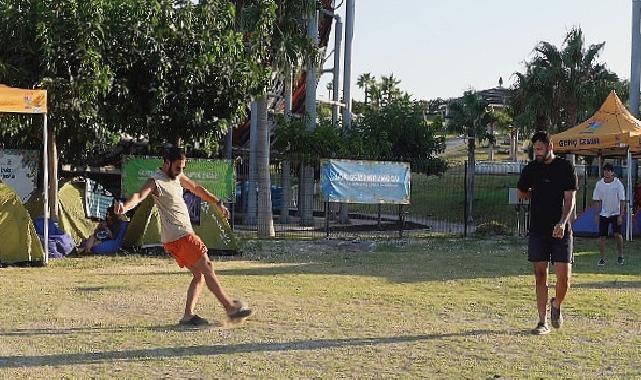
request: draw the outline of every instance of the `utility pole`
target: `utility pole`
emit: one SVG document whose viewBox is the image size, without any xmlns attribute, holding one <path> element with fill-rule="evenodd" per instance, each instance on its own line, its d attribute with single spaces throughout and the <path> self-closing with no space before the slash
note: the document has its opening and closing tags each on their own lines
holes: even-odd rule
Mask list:
<svg viewBox="0 0 641 380">
<path fill-rule="evenodd" d="M 346 0 L 345 34 L 344 65 L 343 92 L 344 105 L 343 114 L 343 127 L 350 127 L 352 120 L 352 110 L 351 87 L 352 55 L 352 47 L 354 31 L 355 4 L 355 0 Z"/>
<path fill-rule="evenodd" d="M 630 89 L 630 111 L 635 117 L 639 118 L 639 105 L 641 86 L 641 0 L 632 0 L 632 31 L 631 62 Z"/>
<path fill-rule="evenodd" d="M 332 84 L 333 90 L 332 99 L 334 103 L 332 106 L 332 124 L 336 127 L 338 124 L 338 116 L 340 111 L 338 103 L 339 101 L 339 87 L 341 48 L 342 42 L 343 26 L 341 18 L 336 14 L 335 30 L 334 53 L 333 80 Z"/>
<path fill-rule="evenodd" d="M 314 168 L 308 164 L 303 164 L 301 167 L 300 179 L 301 189 L 299 202 L 300 220 L 301 224 L 305 226 L 310 226 L 314 225 L 313 209 L 314 205 L 313 199 L 314 195 Z M 316 127 L 316 118 L 317 120 L 316 107 L 317 71 L 316 62 L 311 60 L 307 63 L 306 82 L 306 91 L 305 108 L 307 120 L 306 123 L 306 131 L 313 131 Z M 316 49 L 318 46 L 319 33 L 318 28 L 318 10 L 314 9 L 309 16 L 307 31 L 307 35 L 313 42 Z"/>
</svg>

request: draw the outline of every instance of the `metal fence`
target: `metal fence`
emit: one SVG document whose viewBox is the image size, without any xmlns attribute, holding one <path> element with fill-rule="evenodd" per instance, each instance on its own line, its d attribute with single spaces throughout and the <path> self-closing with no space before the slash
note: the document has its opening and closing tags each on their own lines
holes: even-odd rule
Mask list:
<svg viewBox="0 0 641 380">
<path fill-rule="evenodd" d="M 500 163 L 494 169 L 487 161 L 476 169 L 473 194 L 465 194 L 466 174 L 464 165 L 451 167 L 442 175 L 434 176 L 412 173 L 411 184 L 411 204 L 402 206 L 385 204 L 380 205 L 358 204 L 324 204 L 319 189 L 319 176 L 320 168 L 318 163 L 312 164 L 314 175 L 313 194 L 304 195 L 300 185 L 301 160 L 291 157 L 273 156 L 270 161 L 272 209 L 276 237 L 301 238 L 361 238 L 419 237 L 437 234 L 461 236 L 466 234 L 483 233 L 514 234 L 524 233 L 528 207 L 510 204 L 510 188 L 516 188 L 520 170 L 524 164 Z M 247 156 L 241 156 L 238 160 L 236 203 L 234 207 L 234 227 L 237 233 L 249 237 L 256 236 L 256 218 L 247 218 L 249 190 L 249 161 Z M 599 171 L 577 167 L 579 187 L 576 198 L 577 212 L 581 212 L 591 205 L 592 193 Z M 303 222 L 301 205 L 306 202 L 313 206 L 312 219 Z M 471 215 L 465 218 L 465 206 L 466 196 L 473 196 Z M 282 171 L 289 166 L 289 177 Z M 256 207 L 269 207 L 264 204 Z"/>
</svg>

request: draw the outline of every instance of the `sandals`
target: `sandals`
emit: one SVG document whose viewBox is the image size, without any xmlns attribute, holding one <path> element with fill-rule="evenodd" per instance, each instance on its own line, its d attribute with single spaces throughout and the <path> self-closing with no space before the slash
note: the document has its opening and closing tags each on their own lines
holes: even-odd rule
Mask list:
<svg viewBox="0 0 641 380">
<path fill-rule="evenodd" d="M 233 300 L 233 309 L 227 312 L 227 315 L 230 320 L 235 321 L 241 320 L 246 318 L 252 315 L 252 311 L 243 301 L 237 300 Z"/>
<path fill-rule="evenodd" d="M 181 320 L 179 323 L 180 326 L 193 327 L 198 327 L 205 326 L 209 325 L 209 321 L 197 315 L 193 315 L 189 320 Z"/>
<path fill-rule="evenodd" d="M 252 310 L 243 302 L 239 300 L 234 300 L 232 303 L 232 309 L 226 312 L 228 317 L 231 321 L 241 321 L 248 317 L 252 315 Z M 189 320 L 183 320 L 179 321 L 179 326 L 190 327 L 196 327 L 209 326 L 209 321 L 197 315 L 193 315 Z"/>
</svg>

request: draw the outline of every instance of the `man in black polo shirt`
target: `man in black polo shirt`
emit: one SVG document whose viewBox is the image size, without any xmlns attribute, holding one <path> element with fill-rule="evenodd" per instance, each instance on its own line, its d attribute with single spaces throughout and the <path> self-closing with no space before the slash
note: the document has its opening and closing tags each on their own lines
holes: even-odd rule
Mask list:
<svg viewBox="0 0 641 380">
<path fill-rule="evenodd" d="M 557 280 L 556 295 L 550 301 L 552 327 L 560 328 L 563 322 L 561 306 L 569 287 L 573 257 L 573 239 L 569 218 L 575 204 L 575 193 L 577 189 L 577 181 L 574 168 L 568 161 L 554 156 L 548 132 L 540 131 L 533 135 L 532 142 L 536 159 L 527 165 L 522 171 L 517 186 L 520 199 L 530 199 L 530 212 L 531 216 L 528 247 L 528 260 L 533 263 L 536 282 L 536 293 L 539 322 L 536 328 L 531 331 L 535 334 L 548 334 L 550 330 L 547 324 L 548 274 L 549 263 L 554 263 Z"/>
</svg>

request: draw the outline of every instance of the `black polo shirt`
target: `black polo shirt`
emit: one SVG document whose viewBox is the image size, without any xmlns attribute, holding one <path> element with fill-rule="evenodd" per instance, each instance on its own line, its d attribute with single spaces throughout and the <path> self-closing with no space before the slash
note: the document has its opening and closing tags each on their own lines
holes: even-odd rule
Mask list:
<svg viewBox="0 0 641 380">
<path fill-rule="evenodd" d="M 525 192 L 531 190 L 530 209 L 530 232 L 540 234 L 551 234 L 555 226 L 561 218 L 565 191 L 577 190 L 577 178 L 574 168 L 569 161 L 556 157 L 548 164 L 535 161 L 530 162 L 522 171 L 517 185 L 518 189 Z"/>
</svg>

